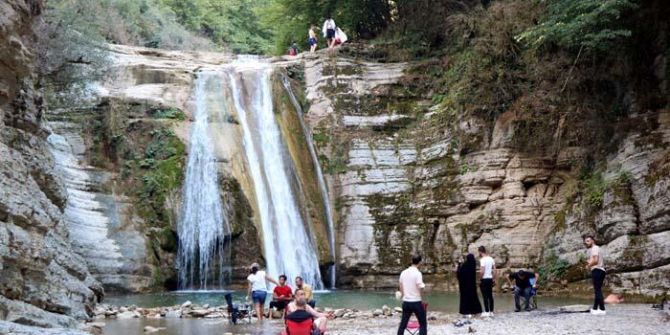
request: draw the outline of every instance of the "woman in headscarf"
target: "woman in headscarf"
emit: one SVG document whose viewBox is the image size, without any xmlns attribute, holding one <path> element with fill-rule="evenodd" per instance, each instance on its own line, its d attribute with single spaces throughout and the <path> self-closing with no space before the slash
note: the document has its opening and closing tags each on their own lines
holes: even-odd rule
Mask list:
<svg viewBox="0 0 670 335">
<path fill-rule="evenodd" d="M 463 315 L 469 316 L 482 313 L 482 308 L 477 293 L 476 277 L 477 271 L 477 263 L 473 254 L 468 254 L 466 257 L 465 262 L 457 268 L 457 278 L 459 283 L 460 301 L 459 313 Z"/>
</svg>

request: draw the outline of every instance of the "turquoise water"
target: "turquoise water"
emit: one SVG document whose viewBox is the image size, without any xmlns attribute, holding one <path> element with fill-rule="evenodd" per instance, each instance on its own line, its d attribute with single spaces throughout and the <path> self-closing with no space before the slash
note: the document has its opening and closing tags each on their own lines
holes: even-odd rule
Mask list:
<svg viewBox="0 0 670 335">
<path fill-rule="evenodd" d="M 162 335 L 220 335 L 226 332 L 255 335 L 266 334 L 278 334 L 282 327 L 281 320 L 267 321 L 261 324 L 248 324 L 230 325 L 225 319 L 128 319 L 118 320 L 110 319 L 103 321 L 107 324 L 103 330 L 103 335 L 139 335 L 144 334 L 144 327 L 149 326 L 166 328 L 155 334 Z M 234 300 L 238 303 L 243 301 L 245 292 L 239 291 L 212 291 L 206 292 L 198 291 L 192 292 L 171 292 L 139 295 L 111 296 L 105 299 L 105 303 L 121 306 L 135 305 L 139 307 L 151 307 L 179 305 L 186 301 L 201 305 L 206 304 L 216 306 L 225 304 L 224 293 L 233 292 Z M 399 302 L 395 300 L 393 292 L 335 290 L 328 292 L 316 292 L 317 307 L 345 308 L 353 308 L 361 310 L 370 310 L 380 308 L 385 304 L 391 307 L 400 306 Z M 424 299 L 429 303 L 428 311 L 438 311 L 457 314 L 459 301 L 457 293 L 437 292 L 427 292 Z M 560 306 L 575 304 L 589 304 L 590 300 L 580 298 L 560 297 L 538 297 L 538 306 L 540 310 L 550 310 Z M 495 299 L 497 313 L 513 311 L 513 298 L 511 294 L 496 294 Z"/>
<path fill-rule="evenodd" d="M 108 296 L 103 303 L 120 306 L 135 305 L 139 307 L 151 307 L 179 305 L 187 301 L 201 305 L 208 304 L 212 306 L 225 305 L 224 294 L 228 292 L 233 292 L 233 300 L 237 303 L 243 302 L 246 292 L 241 291 L 179 291 L 162 293 L 120 296 Z M 401 305 L 395 300 L 393 292 L 336 290 L 327 292 L 316 292 L 315 297 L 318 307 L 343 308 L 353 308 L 361 310 L 368 310 L 380 308 L 384 305 L 392 307 Z M 459 301 L 458 293 L 442 292 L 427 292 L 424 299 L 429 305 L 429 310 L 451 313 L 457 313 Z M 588 304 L 590 300 L 581 298 L 561 297 L 547 297 L 539 296 L 538 301 L 539 308 L 547 308 L 573 304 Z M 503 294 L 495 295 L 496 311 L 504 312 L 513 310 L 513 298 L 511 293 Z"/>
</svg>

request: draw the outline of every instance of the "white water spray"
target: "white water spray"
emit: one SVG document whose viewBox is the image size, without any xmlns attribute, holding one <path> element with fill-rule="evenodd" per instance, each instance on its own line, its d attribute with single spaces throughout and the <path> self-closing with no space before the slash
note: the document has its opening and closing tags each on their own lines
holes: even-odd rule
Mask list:
<svg viewBox="0 0 670 335">
<path fill-rule="evenodd" d="M 208 119 L 210 104 L 224 103 L 222 90 L 221 75 L 215 72 L 200 72 L 196 81 L 194 94 L 196 105 L 190 139 L 190 148 L 183 190 L 183 206 L 178 228 L 179 244 L 178 261 L 180 288 L 206 289 L 213 286 L 223 287 L 230 264 L 227 239 L 230 235 L 231 229 L 226 219 L 219 189 L 218 171 L 212 145 Z"/>
<path fill-rule="evenodd" d="M 302 108 L 294 94 L 287 77 L 282 76 L 282 82 L 296 111 L 312 160 L 316 173 L 317 182 L 320 190 L 329 231 L 328 230 L 331 255 L 333 259 L 333 264 L 330 268 L 329 274 L 330 276 L 330 288 L 333 289 L 336 287 L 336 258 L 335 237 L 334 224 L 330 204 L 329 195 L 323 173 L 319 163 L 311 131 L 304 122 L 304 118 Z"/>
<path fill-rule="evenodd" d="M 296 276 L 301 276 L 308 283 L 319 289 L 323 288 L 316 251 L 300 212 L 296 196 L 291 186 L 294 180 L 290 178 L 292 165 L 274 115 L 270 77 L 272 70 L 269 64 L 258 61 L 244 61 L 235 65 L 228 74 L 234 103 L 244 135 L 243 140 L 245 155 L 248 162 L 252 178 L 262 226 L 265 257 L 269 274 L 276 276 L 286 274 L 291 283 Z"/>
</svg>

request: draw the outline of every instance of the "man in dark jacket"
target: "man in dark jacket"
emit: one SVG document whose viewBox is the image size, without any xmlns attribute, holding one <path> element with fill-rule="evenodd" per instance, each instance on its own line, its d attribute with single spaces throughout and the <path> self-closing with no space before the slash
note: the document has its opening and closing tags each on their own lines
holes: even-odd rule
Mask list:
<svg viewBox="0 0 670 335">
<path fill-rule="evenodd" d="M 509 274 L 508 280 L 509 284 L 514 287 L 515 312 L 519 312 L 521 309 L 519 299 L 521 295 L 525 299 L 525 303 L 524 307 L 525 311 L 530 311 L 529 302 L 531 295 L 532 289 L 537 287 L 537 280 L 539 279 L 539 275 L 537 273 L 529 272 L 524 270 L 520 270 L 517 272 Z M 534 284 L 531 284 L 531 279 L 535 279 Z M 512 280 L 514 280 L 514 284 L 512 284 Z"/>
</svg>

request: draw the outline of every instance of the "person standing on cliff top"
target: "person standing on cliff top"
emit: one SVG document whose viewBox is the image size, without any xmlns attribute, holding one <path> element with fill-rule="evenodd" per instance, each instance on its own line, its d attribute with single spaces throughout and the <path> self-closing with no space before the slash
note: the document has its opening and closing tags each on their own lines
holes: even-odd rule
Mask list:
<svg viewBox="0 0 670 335">
<path fill-rule="evenodd" d="M 308 43 L 310 46 L 310 53 L 314 53 L 316 50 L 318 42 L 317 37 L 317 35 L 315 31 L 316 27 L 312 26 L 311 26 L 308 31 Z"/>
<path fill-rule="evenodd" d="M 325 20 L 323 26 L 322 31 L 324 36 L 327 40 L 328 47 L 332 49 L 334 47 L 335 43 L 335 35 L 337 26 L 336 26 L 335 22 L 332 17 L 333 16 L 329 14 L 327 20 Z"/>
<path fill-rule="evenodd" d="M 416 316 L 420 325 L 419 335 L 427 335 L 427 326 L 426 311 L 422 302 L 421 291 L 425 286 L 422 277 L 422 273 L 419 271 L 418 266 L 422 259 L 420 255 L 414 255 L 412 258 L 412 265 L 402 272 L 399 279 L 399 287 L 400 295 L 403 299 L 402 308 L 402 315 L 401 322 L 398 329 L 397 335 L 403 335 L 408 324 L 410 318 L 413 313 Z"/>
<path fill-rule="evenodd" d="M 496 268 L 494 259 L 487 254 L 487 250 L 483 245 L 478 248 L 480 259 L 480 269 L 479 273 L 480 281 L 480 288 L 484 304 L 484 313 L 481 315 L 485 317 L 490 317 L 494 316 L 494 310 L 493 287 L 495 283 L 496 275 Z"/>
<path fill-rule="evenodd" d="M 589 235 L 584 238 L 584 243 L 587 248 L 587 260 L 586 269 L 591 271 L 594 290 L 594 305 L 590 312 L 594 315 L 606 315 L 605 308 L 604 297 L 602 292 L 602 288 L 606 274 L 604 266 L 604 258 L 600 248 L 595 242 L 594 237 Z"/>
</svg>

